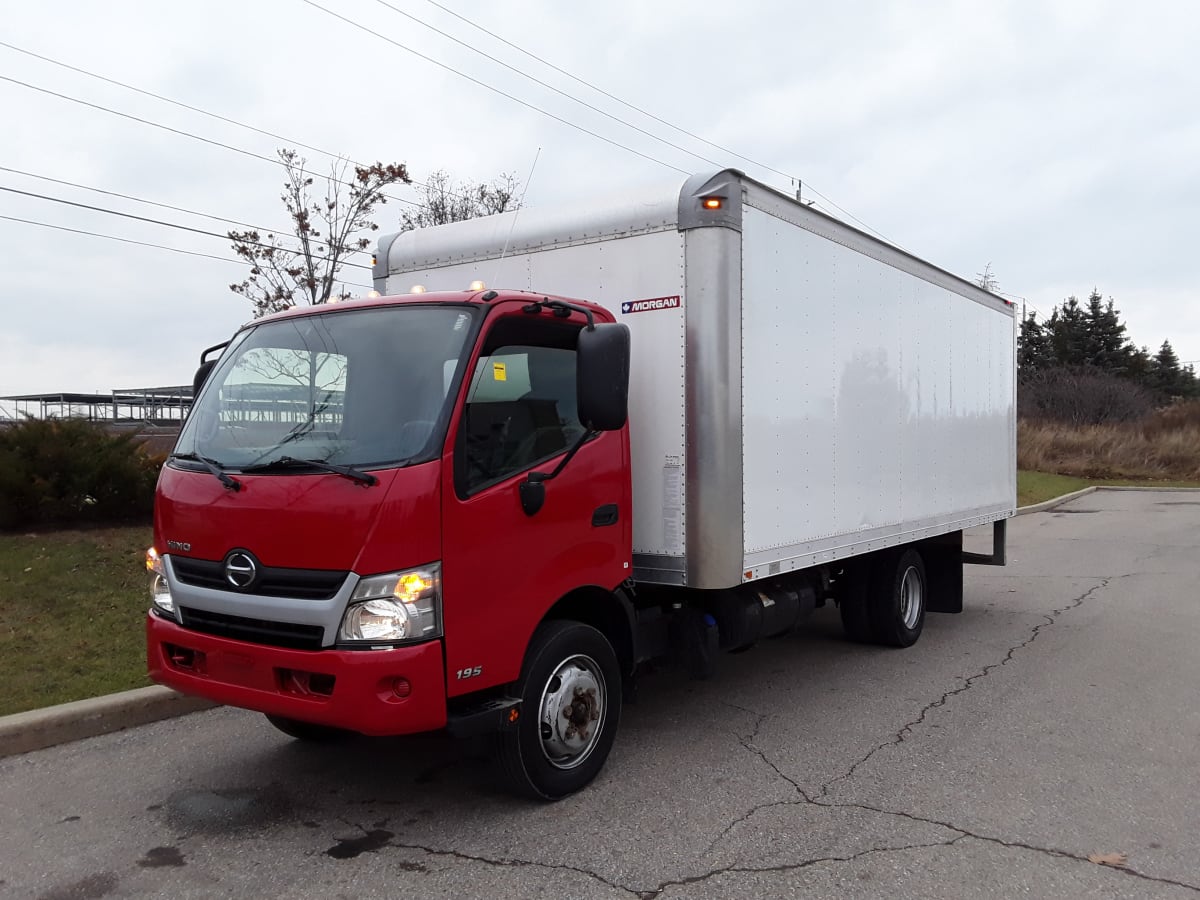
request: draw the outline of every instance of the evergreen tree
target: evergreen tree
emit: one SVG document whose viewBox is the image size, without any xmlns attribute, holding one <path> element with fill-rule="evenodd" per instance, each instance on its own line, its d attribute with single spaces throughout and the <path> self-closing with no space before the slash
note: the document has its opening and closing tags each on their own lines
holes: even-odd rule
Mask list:
<svg viewBox="0 0 1200 900">
<path fill-rule="evenodd" d="M 1079 303 L 1076 297 L 1070 295 L 1060 307 L 1055 307 L 1045 327 L 1048 332 L 1053 356 L 1056 363 L 1062 366 L 1082 366 L 1087 364 L 1088 330 L 1087 312 Z"/>
<path fill-rule="evenodd" d="M 1164 340 L 1158 352 L 1154 357 L 1151 369 L 1151 376 L 1153 385 L 1166 395 L 1173 396 L 1186 392 L 1186 388 L 1191 386 L 1185 383 L 1185 377 L 1176 354 L 1168 340 Z"/>
<path fill-rule="evenodd" d="M 1086 316 L 1085 357 L 1088 364 L 1114 374 L 1123 374 L 1128 368 L 1134 351 L 1126 336 L 1126 326 L 1122 322 L 1111 298 L 1105 305 L 1098 290 L 1094 289 L 1089 297 Z"/>
<path fill-rule="evenodd" d="M 1055 361 L 1053 356 L 1050 338 L 1046 328 L 1036 321 L 1036 312 L 1030 312 L 1021 322 L 1018 338 L 1018 363 L 1021 374 L 1026 376 L 1035 372 L 1053 366 Z"/>
</svg>

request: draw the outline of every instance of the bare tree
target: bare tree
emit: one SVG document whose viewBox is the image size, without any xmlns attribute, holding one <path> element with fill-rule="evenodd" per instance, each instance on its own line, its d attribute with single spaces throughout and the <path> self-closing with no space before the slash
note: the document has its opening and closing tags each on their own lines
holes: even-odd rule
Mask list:
<svg viewBox="0 0 1200 900">
<path fill-rule="evenodd" d="M 440 170 L 431 174 L 424 186 L 424 194 L 414 211 L 402 213 L 401 220 L 402 231 L 459 221 L 519 209 L 521 200 L 518 195 L 520 184 L 514 174 L 503 174 L 489 183 L 456 184 L 447 172 Z"/>
<path fill-rule="evenodd" d="M 991 263 L 989 262 L 985 267 L 984 271 L 977 274 L 976 284 L 983 289 L 993 293 L 997 292 L 999 283 L 995 276 L 991 270 Z"/>
<path fill-rule="evenodd" d="M 294 150 L 280 149 L 278 154 L 287 172 L 282 199 L 295 231 L 286 241 L 273 233 L 261 234 L 255 230 L 227 233 L 238 256 L 252 265 L 247 280 L 229 287 L 250 300 L 256 318 L 297 304 L 323 304 L 332 298 L 345 299 L 349 292 L 335 292 L 337 277 L 348 256 L 367 249 L 372 239 L 360 235 L 365 231 L 375 231 L 379 227 L 371 220 L 375 209 L 388 201 L 383 190 L 390 185 L 411 183 L 405 165 L 378 162 L 368 167 L 353 165 L 343 158 L 332 162 L 324 198 L 312 197 L 314 178 L 307 169 L 307 161 Z"/>
</svg>

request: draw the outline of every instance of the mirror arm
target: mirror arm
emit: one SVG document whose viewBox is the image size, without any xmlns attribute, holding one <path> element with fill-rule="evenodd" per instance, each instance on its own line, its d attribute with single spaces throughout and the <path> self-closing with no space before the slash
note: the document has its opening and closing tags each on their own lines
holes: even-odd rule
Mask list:
<svg viewBox="0 0 1200 900">
<path fill-rule="evenodd" d="M 545 482 L 556 478 L 587 441 L 600 433 L 589 429 L 579 437 L 553 471 L 549 473 L 531 471 L 519 485 L 519 492 L 522 508 L 527 516 L 534 516 L 542 507 L 545 500 Z"/>
<path fill-rule="evenodd" d="M 531 481 L 545 482 L 556 478 L 570 461 L 588 440 L 600 433 L 588 428 L 579 438 L 551 473 L 531 472 L 527 478 Z"/>
</svg>

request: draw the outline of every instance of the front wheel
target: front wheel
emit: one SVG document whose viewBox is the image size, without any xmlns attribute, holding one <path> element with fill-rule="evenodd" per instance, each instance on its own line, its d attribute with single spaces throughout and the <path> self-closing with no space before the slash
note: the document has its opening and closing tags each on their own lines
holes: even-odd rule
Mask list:
<svg viewBox="0 0 1200 900">
<path fill-rule="evenodd" d="M 621 674 L 615 652 L 603 634 L 590 626 L 572 621 L 550 621 L 539 626 L 530 642 L 518 687 L 523 709 L 517 726 L 500 734 L 500 756 L 509 785 L 520 794 L 546 800 L 558 799 L 583 788 L 599 773 L 612 747 L 619 722 L 622 700 Z"/>
</svg>

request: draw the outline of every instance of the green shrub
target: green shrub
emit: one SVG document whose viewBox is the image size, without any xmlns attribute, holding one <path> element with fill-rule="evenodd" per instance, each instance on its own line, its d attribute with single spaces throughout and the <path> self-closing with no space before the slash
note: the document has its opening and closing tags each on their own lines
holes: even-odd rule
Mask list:
<svg viewBox="0 0 1200 900">
<path fill-rule="evenodd" d="M 152 513 L 154 489 L 162 459 L 143 454 L 137 434 L 112 434 L 104 426 L 77 419 L 28 419 L 0 429 L 0 528 L 121 522 L 147 518 Z"/>
</svg>

